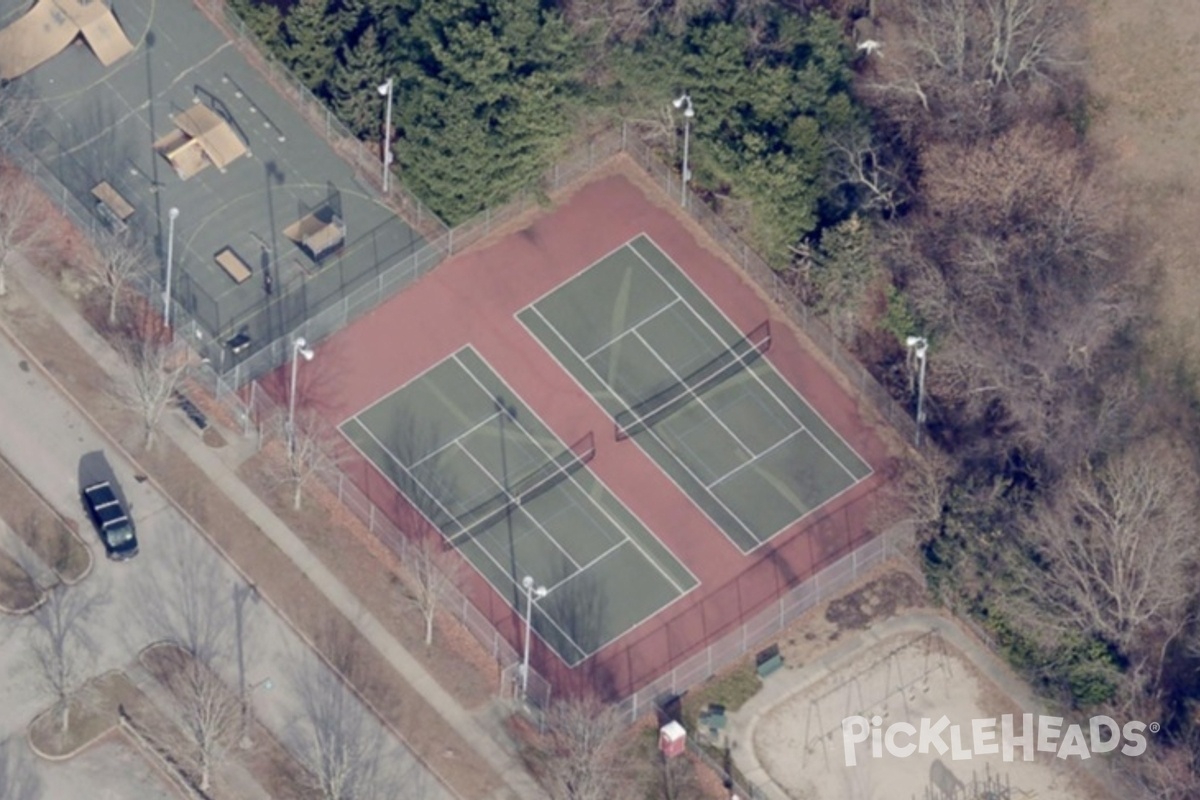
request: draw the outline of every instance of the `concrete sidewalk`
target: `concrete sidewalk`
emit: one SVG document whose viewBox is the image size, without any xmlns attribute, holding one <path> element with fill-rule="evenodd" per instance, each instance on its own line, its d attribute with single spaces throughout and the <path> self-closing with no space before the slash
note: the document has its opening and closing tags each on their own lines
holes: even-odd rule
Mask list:
<svg viewBox="0 0 1200 800">
<path fill-rule="evenodd" d="M 231 433 L 231 446 L 215 450 L 206 446 L 195 432 L 173 419 L 165 419 L 160 432 L 172 440 L 306 575 L 339 612 L 343 614 L 421 696 L 437 710 L 453 729 L 503 777 L 506 785 L 496 788 L 490 796 L 496 800 L 533 800 L 546 796 L 512 753 L 483 731 L 496 728 L 486 708 L 480 720 L 461 706 L 395 638 L 376 620 L 354 595 L 260 499 L 237 477 L 236 468 L 253 449 L 253 443 Z M 20 284 L 109 375 L 120 375 L 127 370 L 117 353 L 102 339 L 49 279 L 21 257 L 9 257 L 10 278 Z M 87 410 L 72 397 L 68 398 L 91 420 Z"/>
<path fill-rule="evenodd" d="M 738 744 L 733 751 L 734 761 L 745 776 L 763 792 L 768 800 L 788 800 L 789 793 L 774 780 L 758 759 L 755 744 L 756 729 L 760 721 L 780 704 L 844 670 L 856 653 L 876 651 L 882 643 L 904 636 L 912 637 L 935 631 L 952 650 L 960 653 L 987 679 L 1025 711 L 1036 714 L 1050 713 L 1045 700 L 1041 699 L 991 650 L 950 617 L 934 612 L 915 611 L 882 620 L 843 641 L 816 659 L 795 670 L 781 670 L 765 680 L 762 688 L 736 712 L 728 714 L 727 736 Z M 1092 777 L 1109 785 L 1120 780 L 1129 798 L 1139 796 L 1134 788 L 1108 769 L 1109 761 L 1092 758 L 1081 765 Z"/>
</svg>

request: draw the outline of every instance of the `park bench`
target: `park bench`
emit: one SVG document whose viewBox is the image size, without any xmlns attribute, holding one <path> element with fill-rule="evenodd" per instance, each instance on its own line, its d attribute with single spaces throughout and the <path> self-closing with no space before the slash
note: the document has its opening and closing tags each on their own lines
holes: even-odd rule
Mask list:
<svg viewBox="0 0 1200 800">
<path fill-rule="evenodd" d="M 756 671 L 760 678 L 765 678 L 779 669 L 783 666 L 783 658 L 776 643 L 760 651 L 756 656 Z"/>
</svg>

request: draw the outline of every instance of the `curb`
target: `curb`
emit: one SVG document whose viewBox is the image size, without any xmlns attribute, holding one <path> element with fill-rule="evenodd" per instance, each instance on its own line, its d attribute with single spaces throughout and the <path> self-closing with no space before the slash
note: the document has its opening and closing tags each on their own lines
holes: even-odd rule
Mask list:
<svg viewBox="0 0 1200 800">
<path fill-rule="evenodd" d="M 79 576 L 69 580 L 51 565 L 46 565 L 64 585 L 71 586 L 79 584 L 90 575 L 95 565 L 95 557 L 86 542 L 70 524 L 68 518 L 58 511 L 52 503 L 4 456 L 0 455 L 0 460 L 27 489 L 33 494 L 59 522 L 67 532 L 83 550 L 87 557 L 87 564 Z M 36 365 L 43 375 L 53 380 L 42 364 L 19 342 L 4 322 L 0 319 L 0 327 L 11 342 Z M 66 391 L 56 380 L 54 385 L 62 392 Z M 79 405 L 72 400 L 72 405 Z"/>
<path fill-rule="evenodd" d="M 52 706 L 35 716 L 26 726 L 26 739 L 32 752 L 41 759 L 54 763 L 63 762 L 75 757 L 108 736 L 120 726 L 115 722 L 99 734 L 69 752 L 61 754 L 52 754 L 44 752 L 36 746 L 32 732 L 34 726 L 42 719 L 55 713 L 56 709 Z M 101 673 L 89 680 L 88 685 L 110 675 L 122 675 L 124 671 L 115 669 Z M 82 688 L 71 694 L 76 696 Z"/>
<path fill-rule="evenodd" d="M 147 475 L 147 482 L 196 530 L 200 532 L 208 543 L 235 572 L 244 583 L 255 585 L 252 580 L 209 533 L 175 498 L 110 432 L 107 427 L 99 423 L 68 389 L 60 382 L 14 333 L 4 320 L 0 317 L 0 332 L 37 368 L 39 372 L 129 464 L 135 467 L 135 473 Z M 293 620 L 278 607 L 266 593 L 260 591 L 260 597 L 289 628 L 380 722 L 384 728 L 412 752 L 413 756 L 441 785 L 449 794 L 458 800 L 465 800 L 459 791 L 431 764 L 419 756 L 416 749 L 411 746 L 409 739 L 384 718 L 375 705 L 365 698 L 361 693 L 316 645 L 314 641 L 297 626 Z M 18 276 L 10 276 L 16 282 L 20 282 Z M 347 617 L 347 622 L 353 626 L 354 622 Z M 503 779 L 503 771 L 496 771 Z"/>
</svg>

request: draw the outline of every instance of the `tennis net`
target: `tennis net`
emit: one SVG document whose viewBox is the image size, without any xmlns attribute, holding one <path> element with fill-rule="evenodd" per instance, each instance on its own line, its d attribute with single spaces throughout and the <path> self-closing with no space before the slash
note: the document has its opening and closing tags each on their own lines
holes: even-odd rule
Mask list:
<svg viewBox="0 0 1200 800">
<path fill-rule="evenodd" d="M 593 433 L 591 431 L 553 459 L 509 485 L 506 490 L 492 497 L 455 518 L 458 530 L 449 537 L 452 544 L 458 545 L 478 532 L 486 529 L 500 520 L 512 510 L 533 500 L 560 484 L 593 459 L 596 453 Z"/>
<path fill-rule="evenodd" d="M 704 391 L 741 373 L 770 348 L 771 339 L 770 324 L 768 319 L 752 330 L 715 358 L 694 370 L 682 379 L 616 415 L 614 428 L 616 441 L 624 440 L 649 428 L 669 416 Z"/>
</svg>

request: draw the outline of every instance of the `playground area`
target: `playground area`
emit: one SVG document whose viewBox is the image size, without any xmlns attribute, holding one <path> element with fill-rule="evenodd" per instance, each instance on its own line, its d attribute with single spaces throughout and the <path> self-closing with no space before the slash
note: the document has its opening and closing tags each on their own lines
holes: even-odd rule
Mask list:
<svg viewBox="0 0 1200 800">
<path fill-rule="evenodd" d="M 760 712 L 752 728 L 752 739 L 740 746 L 752 748 L 755 758 L 779 791 L 797 800 L 1096 800 L 1100 797 L 1093 776 L 1082 776 L 1077 757 L 1069 764 L 1056 758 L 1054 752 L 1037 752 L 1034 760 L 1025 761 L 1021 747 L 1015 747 L 1010 761 L 1001 753 L 982 755 L 974 752 L 955 760 L 949 727 L 940 735 L 948 750 L 940 754 L 935 746 L 900 757 L 883 750 L 881 758 L 873 756 L 871 739 L 852 745 L 854 764 L 849 766 L 842 726 L 845 717 L 879 718 L 881 731 L 904 721 L 919 729 L 922 719 L 935 723 L 944 716 L 961 730 L 958 742 L 964 750 L 972 749 L 972 719 L 996 719 L 994 744 L 999 742 L 1001 715 L 1013 714 L 1015 732 L 1020 733 L 1023 715 L 1035 710 L 1022 707 L 983 676 L 977 666 L 936 631 L 895 635 L 850 653 L 806 684 L 802 678 L 782 701 Z M 898 744 L 917 743 L 918 736 L 896 738 Z"/>
</svg>

